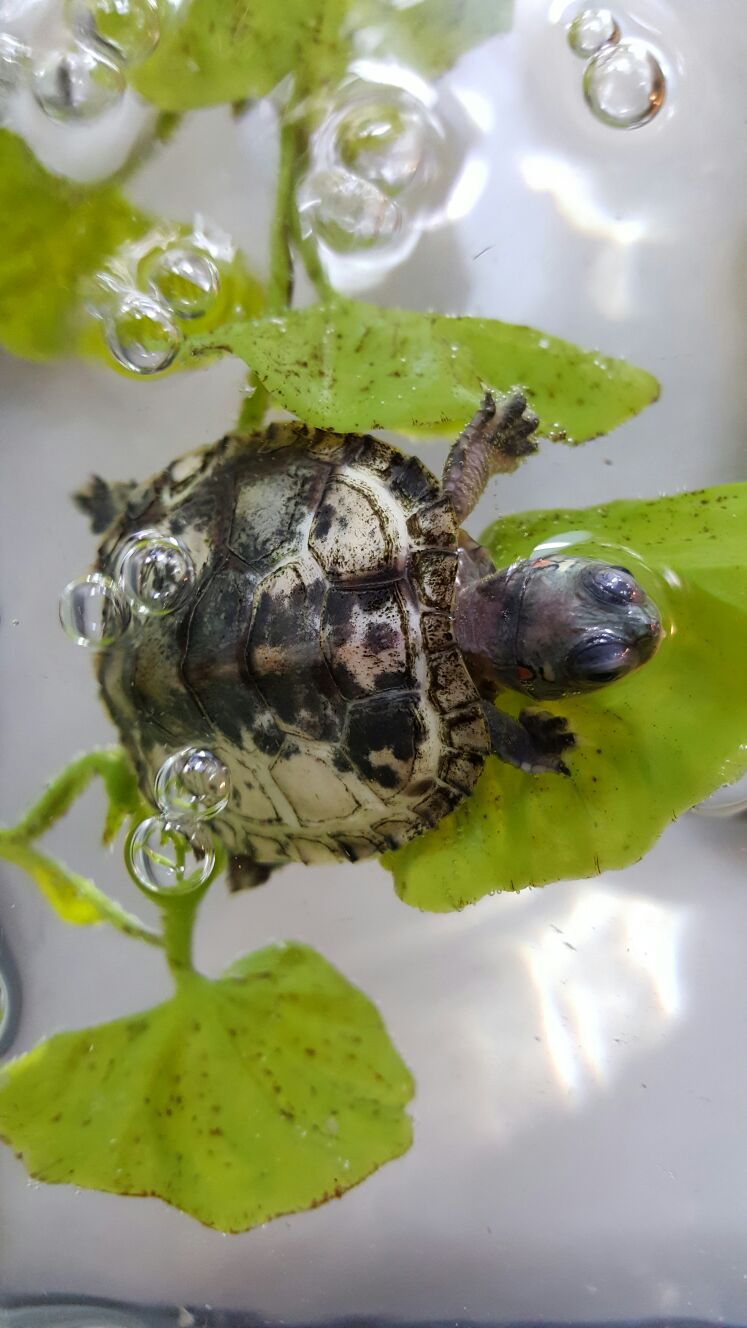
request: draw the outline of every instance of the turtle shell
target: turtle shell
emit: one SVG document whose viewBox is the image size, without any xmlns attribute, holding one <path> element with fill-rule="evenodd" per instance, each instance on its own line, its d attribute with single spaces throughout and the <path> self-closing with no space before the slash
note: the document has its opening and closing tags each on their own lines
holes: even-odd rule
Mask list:
<svg viewBox="0 0 747 1328">
<path fill-rule="evenodd" d="M 354 860 L 396 847 L 433 825 L 470 792 L 490 745 L 477 691 L 452 633 L 458 534 L 450 501 L 425 465 L 370 437 L 342 436 L 293 423 L 274 424 L 253 439 L 228 437 L 212 447 L 182 458 L 137 492 L 101 546 L 99 567 L 112 574 L 124 540 L 144 527 L 177 536 L 189 550 L 196 569 L 195 589 L 184 606 L 167 616 L 138 619 L 98 661 L 102 696 L 137 767 L 143 793 L 152 802 L 156 773 L 167 756 L 189 744 L 209 747 L 231 771 L 232 797 L 213 824 L 229 854 L 250 855 L 260 864 Z"/>
</svg>

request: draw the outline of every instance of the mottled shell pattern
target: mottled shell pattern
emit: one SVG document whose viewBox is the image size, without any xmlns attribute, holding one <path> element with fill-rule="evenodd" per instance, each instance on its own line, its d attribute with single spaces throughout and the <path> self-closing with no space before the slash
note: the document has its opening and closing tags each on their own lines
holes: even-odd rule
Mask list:
<svg viewBox="0 0 747 1328">
<path fill-rule="evenodd" d="M 451 616 L 455 591 L 458 534 L 451 504 L 425 465 L 370 437 L 342 436 L 290 422 L 272 425 L 254 439 L 230 437 L 179 460 L 137 492 L 102 544 L 99 567 L 111 574 L 126 537 L 146 527 L 181 539 L 197 569 L 194 590 L 185 604 L 171 615 L 138 620 L 99 660 L 102 696 L 136 765 L 143 793 L 152 802 L 156 773 L 166 757 L 188 744 L 210 747 L 228 766 L 233 787 L 229 804 L 212 824 L 230 854 L 250 854 L 260 863 L 353 861 L 400 845 L 438 821 L 471 791 L 490 745 L 478 694 L 453 637 Z"/>
</svg>

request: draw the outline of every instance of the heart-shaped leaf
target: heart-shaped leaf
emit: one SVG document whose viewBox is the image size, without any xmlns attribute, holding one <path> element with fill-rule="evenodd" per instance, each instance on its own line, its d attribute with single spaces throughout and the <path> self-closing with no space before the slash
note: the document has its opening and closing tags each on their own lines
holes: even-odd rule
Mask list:
<svg viewBox="0 0 747 1328">
<path fill-rule="evenodd" d="M 122 242 L 142 235 L 150 225 L 148 217 L 130 205 L 111 184 L 79 185 L 47 172 L 19 136 L 0 128 L 0 345 L 14 354 L 31 359 L 43 359 L 69 351 L 76 332 L 80 308 L 80 285 Z"/>
<path fill-rule="evenodd" d="M 566 718 L 578 741 L 568 758 L 571 777 L 528 775 L 490 758 L 473 795 L 433 830 L 384 860 L 394 874 L 398 894 L 411 905 L 438 912 L 458 908 L 496 890 L 510 890 L 620 868 L 640 858 L 671 820 L 747 769 L 747 691 L 743 664 L 747 656 L 747 485 L 730 485 L 656 500 L 615 502 L 595 509 L 535 512 L 499 521 L 482 538 L 499 566 L 528 555 L 542 541 L 630 566 L 658 603 L 668 625 L 668 635 L 656 657 L 635 674 L 599 692 L 546 706 Z M 527 700 L 500 697 L 497 703 L 515 714 Z"/>
<path fill-rule="evenodd" d="M 217 982 L 186 973 L 170 1001 L 146 1012 L 82 1031 L 58 1034 L 0 1071 L 0 1136 L 20 1154 L 30 1174 L 37 1179 L 117 1193 L 156 1196 L 220 1231 L 242 1231 L 283 1213 L 309 1208 L 341 1194 L 410 1146 L 412 1125 L 404 1109 L 412 1094 L 412 1079 L 390 1042 L 380 1016 L 368 999 L 311 949 L 296 943 L 271 947 L 245 958 Z"/>
<path fill-rule="evenodd" d="M 455 433 L 473 415 L 485 386 L 501 391 L 522 385 L 540 417 L 540 433 L 578 443 L 610 430 L 656 399 L 659 387 L 652 376 L 619 360 L 606 359 L 534 330 L 490 320 L 402 311 L 341 299 L 325 305 L 315 305 L 277 317 L 227 327 L 192 341 L 193 354 L 203 354 L 217 349 L 236 353 L 251 366 L 273 397 L 308 423 L 345 432 L 384 428 L 402 431 L 446 428 Z"/>
</svg>

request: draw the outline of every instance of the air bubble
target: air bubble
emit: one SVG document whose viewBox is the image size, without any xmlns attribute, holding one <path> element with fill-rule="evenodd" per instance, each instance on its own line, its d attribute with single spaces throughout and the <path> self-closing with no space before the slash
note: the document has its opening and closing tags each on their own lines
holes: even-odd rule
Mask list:
<svg viewBox="0 0 747 1328">
<path fill-rule="evenodd" d="M 120 589 L 135 612 L 142 616 L 162 616 L 174 612 L 184 601 L 192 590 L 195 576 L 194 566 L 188 550 L 178 538 L 155 531 L 142 531 L 132 536 L 121 551 L 117 566 L 117 578 Z"/>
<path fill-rule="evenodd" d="M 215 867 L 216 853 L 212 835 L 208 827 L 201 823 L 178 823 L 165 817 L 153 816 L 138 824 L 128 839 L 125 851 L 126 865 L 137 884 L 146 892 L 155 896 L 179 896 L 191 893 L 205 884 Z"/>
<path fill-rule="evenodd" d="M 129 65 L 141 62 L 155 49 L 159 38 L 159 18 L 156 0 L 71 0 L 67 7 L 68 16 L 73 28 L 86 43 L 92 42 L 121 64 Z"/>
<path fill-rule="evenodd" d="M 172 313 L 182 319 L 200 318 L 209 312 L 214 305 L 220 293 L 220 274 L 216 265 L 208 255 L 194 248 L 178 246 L 164 250 L 147 265 L 148 280 L 154 294 L 168 306 Z"/>
<path fill-rule="evenodd" d="M 607 125 L 619 128 L 635 128 L 649 122 L 659 110 L 664 102 L 666 87 L 663 71 L 652 51 L 642 42 L 626 41 L 618 45 L 603 49 L 589 62 L 584 73 L 583 87 L 586 100 L 595 116 Z"/>
<path fill-rule="evenodd" d="M 64 588 L 59 601 L 59 616 L 62 627 L 70 638 L 78 645 L 92 649 L 104 649 L 113 644 L 125 631 L 130 620 L 130 609 L 111 577 L 98 572 L 93 572 L 72 581 Z"/>
<path fill-rule="evenodd" d="M 114 359 L 124 368 L 141 375 L 148 375 L 163 372 L 174 362 L 181 345 L 181 334 L 169 311 L 159 302 L 143 294 L 134 293 L 126 296 L 105 316 L 105 334 L 108 347 Z"/>
<path fill-rule="evenodd" d="M 187 747 L 171 756 L 164 762 L 157 774 L 155 784 L 155 795 L 158 805 L 165 814 L 180 818 L 186 816 L 196 819 L 207 819 L 220 813 L 227 805 L 231 788 L 230 773 L 223 763 L 211 750 L 195 747 Z"/>
<path fill-rule="evenodd" d="M 389 198 L 375 185 L 340 168 L 317 171 L 304 182 L 301 212 L 317 237 L 336 253 L 351 253 L 361 249 L 369 249 L 390 243 L 398 237 L 403 225 L 403 214 L 395 201 Z"/>
<path fill-rule="evenodd" d="M 7 33 L 0 33 L 0 105 L 15 92 L 30 62 L 30 52 L 28 47 L 22 42 Z"/>
<path fill-rule="evenodd" d="M 577 55 L 586 58 L 596 54 L 602 47 L 617 43 L 620 37 L 620 28 L 616 19 L 609 9 L 590 9 L 582 10 L 573 20 L 568 31 L 568 41 L 571 48 Z"/>
<path fill-rule="evenodd" d="M 328 131 L 333 135 L 335 155 L 342 166 L 392 198 L 426 185 L 436 176 L 438 168 L 438 151 L 442 135 L 423 103 L 403 90 L 391 88 L 382 93 L 380 89 L 353 100 L 330 118 Z"/>
<path fill-rule="evenodd" d="M 31 68 L 31 88 L 38 105 L 49 118 L 62 122 L 84 122 L 98 117 L 117 103 L 124 95 L 125 81 L 121 70 L 117 64 L 81 44 L 45 53 L 33 61 Z"/>
</svg>

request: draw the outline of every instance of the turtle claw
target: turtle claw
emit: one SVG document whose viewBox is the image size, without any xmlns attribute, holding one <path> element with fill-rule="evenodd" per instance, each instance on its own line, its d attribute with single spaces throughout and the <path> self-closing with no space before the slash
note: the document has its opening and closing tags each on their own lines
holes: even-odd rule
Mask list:
<svg viewBox="0 0 747 1328">
<path fill-rule="evenodd" d="M 562 759 L 562 754 L 576 745 L 575 735 L 569 729 L 565 718 L 540 709 L 524 709 L 519 716 L 519 722 L 531 741 L 535 756 L 533 768 L 538 771 L 550 771 L 569 776 L 571 771 Z"/>
</svg>

